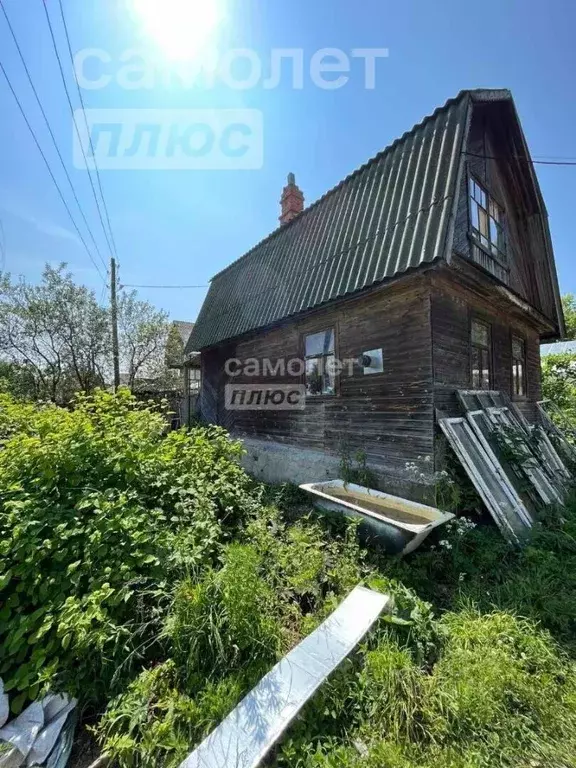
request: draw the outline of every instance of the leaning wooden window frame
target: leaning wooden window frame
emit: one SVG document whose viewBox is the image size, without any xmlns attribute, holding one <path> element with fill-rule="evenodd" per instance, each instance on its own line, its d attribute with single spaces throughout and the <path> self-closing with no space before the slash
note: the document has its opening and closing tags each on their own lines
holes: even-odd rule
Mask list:
<svg viewBox="0 0 576 768">
<path fill-rule="evenodd" d="M 538 447 L 537 452 L 541 465 L 560 493 L 564 499 L 565 483 L 572 477 L 541 426 L 535 424 L 533 432 Z M 501 408 L 487 408 L 486 412 L 490 420 L 497 426 L 519 428 L 520 426 L 513 412 L 507 407 Z"/>
<path fill-rule="evenodd" d="M 522 445 L 523 457 L 518 459 L 518 465 L 535 490 L 540 501 L 545 505 L 549 505 L 553 503 L 563 503 L 563 496 L 548 479 L 545 472 L 529 448 L 526 441 Z M 488 436 L 493 432 L 499 429 L 499 425 L 493 421 L 484 409 L 476 411 L 467 411 L 466 417 L 487 453 L 493 453 L 496 460 L 496 454 L 493 450 L 488 440 Z M 519 434 L 527 441 L 528 435 L 519 427 Z"/>
<path fill-rule="evenodd" d="M 490 324 L 477 317 L 472 317 L 470 325 L 470 369 L 471 385 L 474 389 L 481 390 L 490 390 L 492 381 L 492 330 Z"/>
<path fill-rule="evenodd" d="M 331 327 L 305 334 L 303 340 L 305 364 L 305 384 L 307 397 L 332 396 L 336 394 L 336 378 L 335 327 Z"/>
<path fill-rule="evenodd" d="M 507 246 L 505 230 L 505 217 L 503 208 L 471 174 L 469 180 L 469 194 L 470 230 L 472 238 L 479 247 L 504 266 L 507 267 Z"/>
<path fill-rule="evenodd" d="M 567 440 L 563 431 L 555 422 L 552 417 L 550 410 L 562 415 L 558 407 L 548 400 L 543 400 L 536 403 L 537 410 L 539 414 L 540 421 L 545 432 L 559 444 L 561 451 L 571 462 L 576 462 L 576 448 Z"/>
<path fill-rule="evenodd" d="M 512 393 L 515 398 L 524 398 L 527 396 L 526 357 L 526 340 L 518 335 L 514 334 L 511 339 L 512 359 Z"/>
<path fill-rule="evenodd" d="M 509 480 L 493 451 L 486 451 L 469 422 L 462 417 L 440 419 L 439 424 L 475 487 L 506 539 L 512 543 L 520 544 L 531 527 L 531 517 L 523 502 Z"/>
</svg>

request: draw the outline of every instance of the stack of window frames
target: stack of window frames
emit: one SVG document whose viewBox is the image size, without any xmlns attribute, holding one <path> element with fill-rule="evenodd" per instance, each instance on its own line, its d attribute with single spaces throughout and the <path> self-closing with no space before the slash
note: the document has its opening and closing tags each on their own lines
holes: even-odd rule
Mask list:
<svg viewBox="0 0 576 768">
<path fill-rule="evenodd" d="M 531 427 L 514 403 L 504 394 L 497 391 L 462 390 L 457 393 L 467 419 L 479 440 L 483 440 L 489 447 L 494 444 L 491 435 L 498 431 L 505 441 L 510 442 L 510 448 L 518 453 L 517 468 L 531 485 L 530 499 L 534 500 L 537 506 L 563 502 L 566 483 L 571 479 L 569 473 L 546 433 L 539 426 Z M 519 478 L 516 470 L 509 467 L 507 473 L 510 481 L 516 485 Z M 515 433 L 514 441 L 506 433 L 513 429 Z M 492 453 L 498 455 L 498 449 L 495 445 Z"/>
<path fill-rule="evenodd" d="M 532 526 L 532 517 L 519 495 L 511 483 L 494 453 L 487 444 L 481 443 L 467 419 L 462 417 L 440 419 L 439 423 L 450 444 L 505 538 L 513 544 L 521 544 Z"/>
<path fill-rule="evenodd" d="M 576 449 L 573 444 L 568 441 L 562 429 L 556 423 L 553 419 L 550 412 L 555 410 L 559 413 L 559 409 L 549 401 L 545 400 L 537 403 L 537 407 L 539 414 L 541 423 L 543 428 L 550 438 L 558 447 L 560 452 L 569 462 L 576 463 Z"/>
<path fill-rule="evenodd" d="M 519 486 L 514 481 L 515 477 L 521 488 L 524 477 L 530 485 L 527 494 L 537 507 L 540 503 L 546 505 L 563 502 L 563 494 L 543 468 L 527 441 L 528 435 L 507 409 L 490 408 L 485 410 L 473 411 L 467 411 L 466 417 L 480 440 L 488 445 L 493 441 L 494 433 L 500 431 L 501 437 L 509 446 L 511 450 L 519 453 L 517 466 L 511 466 L 507 472 L 508 476 L 518 490 Z M 506 433 L 506 427 L 513 427 L 520 436 L 526 435 L 526 440 L 513 440 Z M 498 449 L 496 445 L 496 454 Z"/>
</svg>

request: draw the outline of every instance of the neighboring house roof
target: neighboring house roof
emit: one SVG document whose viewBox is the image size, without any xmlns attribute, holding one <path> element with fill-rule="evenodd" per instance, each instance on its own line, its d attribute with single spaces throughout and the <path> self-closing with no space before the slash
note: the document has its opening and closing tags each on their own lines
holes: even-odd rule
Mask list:
<svg viewBox="0 0 576 768">
<path fill-rule="evenodd" d="M 544 344 L 540 346 L 540 355 L 543 357 L 554 354 L 559 354 L 570 353 L 576 355 L 576 341 L 564 341 L 566 342 L 561 342 L 549 344 Z"/>
<path fill-rule="evenodd" d="M 278 229 L 243 256 L 214 277 L 186 350 L 199 350 L 269 325 L 382 282 L 395 276 L 445 257 L 450 253 L 453 230 L 452 222 L 458 197 L 458 176 L 464 160 L 464 147 L 472 101 L 513 101 L 509 90 L 463 91 L 377 155 L 287 224 Z"/>
<path fill-rule="evenodd" d="M 194 329 L 195 323 L 186 321 L 180 321 L 176 320 L 171 323 L 177 330 L 181 337 L 185 348 L 187 344 L 193 329 Z"/>
<path fill-rule="evenodd" d="M 187 356 L 185 352 L 190 336 L 195 324 L 191 322 L 177 320 L 172 322 L 166 345 L 166 364 L 169 368 L 180 369 L 185 365 Z"/>
</svg>

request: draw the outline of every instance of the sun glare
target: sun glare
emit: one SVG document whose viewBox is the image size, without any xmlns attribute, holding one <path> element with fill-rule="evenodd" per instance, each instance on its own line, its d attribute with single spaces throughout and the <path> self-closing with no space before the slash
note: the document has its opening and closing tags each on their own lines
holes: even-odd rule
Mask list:
<svg viewBox="0 0 576 768">
<path fill-rule="evenodd" d="M 169 59 L 192 60 L 207 54 L 215 42 L 216 35 L 224 18 L 222 0 L 132 0 L 135 11 L 147 34 Z"/>
</svg>

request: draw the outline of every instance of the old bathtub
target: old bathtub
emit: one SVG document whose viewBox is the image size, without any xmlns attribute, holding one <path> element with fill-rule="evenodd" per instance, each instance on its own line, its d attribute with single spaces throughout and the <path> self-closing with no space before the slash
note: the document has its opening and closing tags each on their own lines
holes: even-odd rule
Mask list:
<svg viewBox="0 0 576 768">
<path fill-rule="evenodd" d="M 452 519 L 454 515 L 429 506 L 340 480 L 335 480 L 316 483 L 304 484 L 299 487 L 311 495 L 317 508 L 328 512 L 361 519 L 360 532 L 367 542 L 377 543 L 390 553 L 399 554 L 406 554 L 416 549 L 425 539 L 433 529 Z"/>
</svg>

